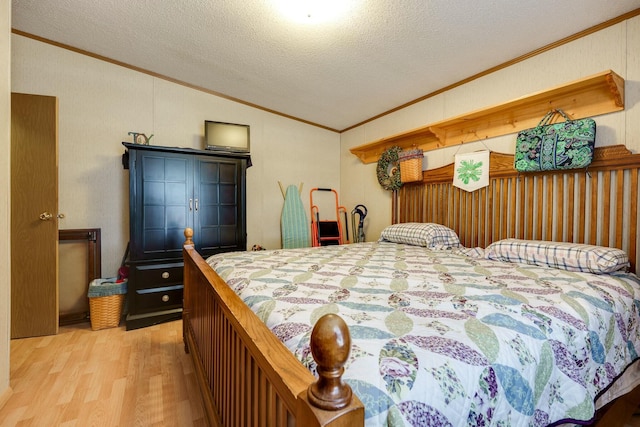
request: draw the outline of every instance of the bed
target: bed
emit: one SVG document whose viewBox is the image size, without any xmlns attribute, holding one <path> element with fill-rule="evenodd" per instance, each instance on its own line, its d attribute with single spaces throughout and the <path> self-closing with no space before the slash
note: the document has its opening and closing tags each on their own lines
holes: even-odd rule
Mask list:
<svg viewBox="0 0 640 427">
<path fill-rule="evenodd" d="M 638 398 L 638 372 L 640 287 L 636 276 L 622 270 L 635 267 L 639 159 L 619 146 L 598 154 L 589 171 L 520 176 L 503 172 L 505 159 L 494 161 L 490 188 L 466 196 L 450 186 L 449 168 L 426 173 L 422 182 L 402 187 L 393 203 L 395 226 L 384 229 L 382 242 L 280 251 L 232 253 L 203 260 L 194 249 L 188 230 L 185 248 L 184 338 L 195 364 L 209 422 L 213 425 L 536 425 L 570 423 L 614 425 L 632 414 Z M 526 258 L 531 248 L 518 248 L 519 243 L 536 240 L 573 242 L 620 248 L 630 259 L 613 256 L 623 269 L 584 272 L 512 262 L 508 255 L 515 251 Z M 409 223 L 437 223 L 447 238 L 433 241 L 434 231 L 419 231 L 418 241 Z M 327 337 L 342 343 L 333 353 Z M 346 320 L 351 337 L 336 318 Z M 318 320 L 333 322 L 323 330 Z M 538 225 L 538 213 L 548 227 Z M 352 348 L 345 358 L 344 346 Z M 597 227 L 590 226 L 597 215 Z"/>
</svg>

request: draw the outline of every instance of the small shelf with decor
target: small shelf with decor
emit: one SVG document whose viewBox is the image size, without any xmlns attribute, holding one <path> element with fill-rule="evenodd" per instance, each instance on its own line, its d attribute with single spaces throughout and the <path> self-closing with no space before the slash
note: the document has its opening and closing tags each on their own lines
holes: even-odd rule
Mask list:
<svg viewBox="0 0 640 427">
<path fill-rule="evenodd" d="M 535 127 L 543 116 L 551 109 L 562 109 L 572 119 L 577 119 L 610 113 L 624 109 L 624 79 L 610 69 L 603 72 L 507 102 L 481 109 L 362 145 L 351 149 L 351 153 L 357 156 L 364 164 L 377 162 L 383 152 L 390 147 L 397 146 L 403 149 L 418 148 L 427 151 L 518 132 L 524 129 Z"/>
</svg>

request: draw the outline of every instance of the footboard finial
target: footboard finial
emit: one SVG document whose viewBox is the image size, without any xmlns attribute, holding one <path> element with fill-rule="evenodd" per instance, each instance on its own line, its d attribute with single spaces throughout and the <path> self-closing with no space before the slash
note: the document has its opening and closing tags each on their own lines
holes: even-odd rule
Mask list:
<svg viewBox="0 0 640 427">
<path fill-rule="evenodd" d="M 191 228 L 185 228 L 184 232 L 185 240 L 184 245 L 194 245 L 194 243 L 192 239 L 194 234 L 193 229 Z"/>
<path fill-rule="evenodd" d="M 308 389 L 308 400 L 316 407 L 326 410 L 340 410 L 351 403 L 352 393 L 350 386 L 342 381 L 342 375 L 344 371 L 344 365 L 348 359 L 351 347 L 351 340 L 348 328 L 343 319 L 335 314 L 326 314 L 318 320 L 312 331 L 311 338 L 311 352 L 317 363 L 318 380 L 310 385 Z"/>
</svg>

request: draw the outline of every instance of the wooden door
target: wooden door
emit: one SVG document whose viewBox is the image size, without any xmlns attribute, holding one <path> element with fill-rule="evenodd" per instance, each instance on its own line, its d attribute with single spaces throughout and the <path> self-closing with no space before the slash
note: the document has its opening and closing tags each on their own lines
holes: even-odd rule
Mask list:
<svg viewBox="0 0 640 427">
<path fill-rule="evenodd" d="M 17 338 L 55 334 L 58 332 L 58 157 L 57 136 L 57 101 L 56 97 L 12 93 L 11 102 L 11 282 L 11 338 Z"/>
</svg>

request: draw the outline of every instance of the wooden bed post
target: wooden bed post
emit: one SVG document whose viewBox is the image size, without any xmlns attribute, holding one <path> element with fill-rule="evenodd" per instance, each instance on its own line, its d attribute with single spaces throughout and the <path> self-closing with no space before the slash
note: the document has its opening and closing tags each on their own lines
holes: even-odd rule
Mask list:
<svg viewBox="0 0 640 427">
<path fill-rule="evenodd" d="M 185 240 L 184 245 L 187 246 L 192 246 L 194 245 L 193 238 L 193 233 L 194 235 L 193 229 L 189 228 L 185 228 L 184 232 Z"/>
<path fill-rule="evenodd" d="M 312 331 L 310 345 L 312 354 L 317 363 L 318 380 L 308 387 L 308 398 L 313 405 L 319 408 L 329 410 L 336 410 L 344 408 L 350 403 L 352 396 L 352 391 L 349 385 L 342 382 L 342 375 L 344 371 L 344 365 L 348 359 L 351 347 L 351 341 L 348 328 L 342 318 L 335 314 L 326 314 L 318 320 Z"/>
<path fill-rule="evenodd" d="M 313 357 L 317 364 L 318 380 L 312 383 L 307 390 L 299 395 L 299 405 L 296 418 L 299 425 L 306 426 L 348 427 L 363 425 L 364 421 L 364 408 L 361 402 L 354 397 L 350 386 L 342 381 L 344 366 L 349 357 L 351 346 L 351 339 L 347 325 L 341 317 L 335 314 L 326 314 L 317 321 L 312 331 L 310 344 Z M 351 417 L 345 417 L 344 413 L 352 413 Z"/>
</svg>

